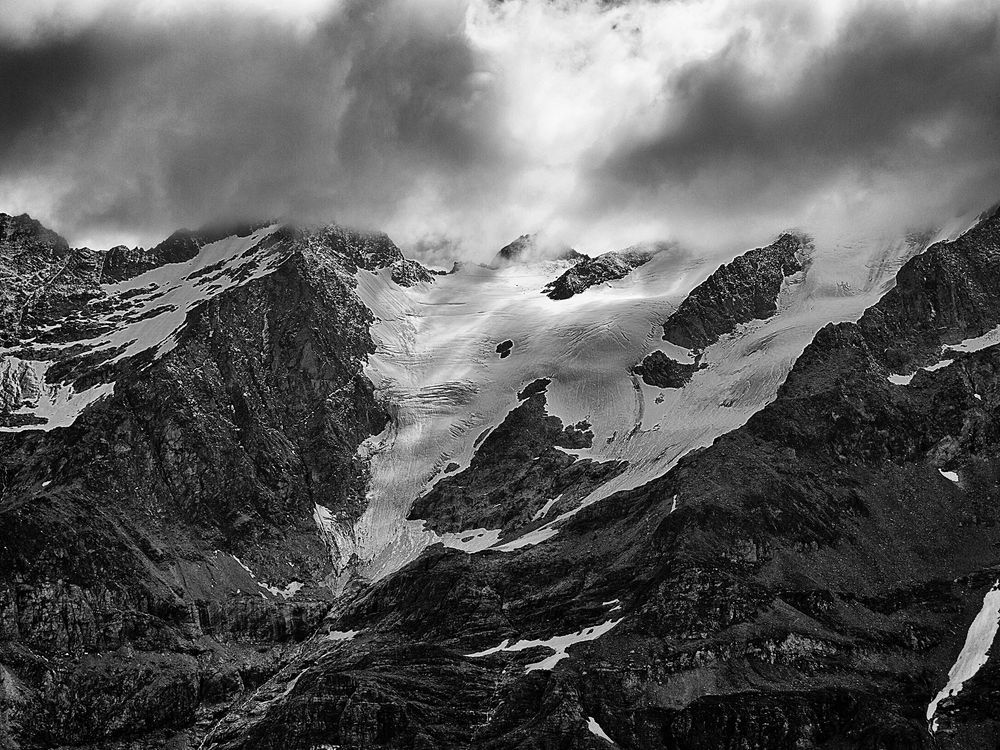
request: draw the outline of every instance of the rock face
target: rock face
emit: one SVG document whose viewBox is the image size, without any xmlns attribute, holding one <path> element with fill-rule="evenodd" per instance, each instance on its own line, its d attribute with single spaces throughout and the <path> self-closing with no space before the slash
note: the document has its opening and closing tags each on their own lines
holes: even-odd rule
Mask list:
<svg viewBox="0 0 1000 750">
<path fill-rule="evenodd" d="M 429 528 L 439 532 L 459 532 L 468 528 L 501 529 L 505 534 L 516 535 L 531 531 L 562 512 L 577 506 L 590 491 L 621 471 L 622 464 L 577 460 L 569 451 L 591 447 L 594 436 L 586 422 L 564 427 L 559 417 L 547 415 L 545 390 L 549 382 L 543 379 L 530 384 L 520 393 L 521 404 L 510 412 L 502 424 L 485 437 L 467 469 L 444 479 L 416 501 L 411 509 L 411 518 L 424 519 Z"/>
<path fill-rule="evenodd" d="M 663 339 L 677 346 L 684 347 L 699 353 L 725 335 L 733 332 L 739 324 L 768 318 L 776 312 L 781 289 L 787 278 L 806 269 L 806 252 L 810 249 L 809 239 L 801 235 L 783 234 L 771 245 L 751 250 L 719 268 L 687 296 L 678 308 L 663 324 Z M 700 354 L 694 356 L 692 362 L 682 363 L 660 351 L 654 351 L 633 369 L 647 385 L 662 388 L 682 388 L 700 367 Z"/>
<path fill-rule="evenodd" d="M 343 230 L 266 227 L 201 246 L 196 256 L 130 277 L 131 287 L 100 285 L 101 257 L 70 272 L 65 286 L 37 281 L 77 253 L 23 217 L 0 249 L 7 267 L 35 268 L 9 300 L 7 359 L 45 365 L 41 386 L 16 363 L 6 365 L 7 405 L 33 413 L 31 388 L 110 386 L 65 425 L 8 423 L 0 438 L 0 747 L 254 748 L 608 748 L 992 748 L 1000 735 L 999 667 L 990 649 L 996 634 L 1000 495 L 1000 217 L 993 214 L 956 241 L 936 244 L 901 268 L 893 288 L 856 322 L 826 326 L 800 356 L 772 402 L 708 447 L 691 451 L 664 475 L 591 502 L 593 491 L 620 476 L 626 465 L 589 456 L 603 438 L 589 421 L 562 418 L 554 379 L 542 372 L 517 381 L 506 416 L 478 438 L 462 463 L 450 462 L 409 512 L 440 539 L 456 535 L 464 548 L 433 544 L 393 574 L 335 597 L 324 582 L 342 561 L 313 528 L 313 516 L 349 522 L 365 511 L 367 445 L 387 426 L 392 403 L 378 400 L 362 369 L 372 351 L 371 316 L 355 292 L 360 268 L 390 279 L 404 263 L 388 238 Z M 673 346 L 702 349 L 747 321 L 776 313 L 782 283 L 803 269 L 804 239 L 786 236 L 721 268 L 690 294 L 668 321 Z M 108 336 L 109 316 L 152 294 L 159 275 L 201 291 L 176 328 L 160 330 L 166 313 L 154 301 L 137 321 L 115 317 L 131 337 L 154 328 L 158 336 L 105 351 L 87 337 Z M 500 369 L 517 366 L 527 343 L 501 362 L 495 336 L 479 354 Z M 685 376 L 657 357 L 641 373 L 654 379 Z"/>
<path fill-rule="evenodd" d="M 778 293 L 786 278 L 804 269 L 805 260 L 804 253 L 809 247 L 808 239 L 800 235 L 784 234 L 770 245 L 747 252 L 728 264 L 723 265 L 683 301 L 679 308 L 664 324 L 664 340 L 689 349 L 703 349 L 734 329 L 738 324 L 771 316 L 776 312 Z"/>
<path fill-rule="evenodd" d="M 63 238 L 26 215 L 12 216 L 0 213 L 0 345 L 13 345 L 45 320 L 66 316 L 99 295 L 100 259 L 98 254 L 88 249 L 71 249 Z"/>
<path fill-rule="evenodd" d="M 650 261 L 658 248 L 635 247 L 619 251 L 613 251 L 594 257 L 581 260 L 545 287 L 543 293 L 555 300 L 567 299 L 588 289 L 593 286 L 606 282 L 623 278 L 636 268 Z"/>
<path fill-rule="evenodd" d="M 349 519 L 362 512 L 367 470 L 355 455 L 362 440 L 382 429 L 386 417 L 360 369 L 373 346 L 368 330 L 372 316 L 354 295 L 352 270 L 401 264 L 402 256 L 386 237 L 354 234 L 338 228 L 316 230 L 276 229 L 245 253 L 282 259 L 269 274 L 235 279 L 226 291 L 193 304 L 165 353 L 146 348 L 110 367 L 94 354 L 102 345 L 88 337 L 104 327 L 90 313 L 121 304 L 97 283 L 101 269 L 115 268 L 115 278 L 131 278 L 154 262 L 177 264 L 178 271 L 212 240 L 211 234 L 179 233 L 131 266 L 67 247 L 65 242 L 25 217 L 1 217 L 0 255 L 6 280 L 3 335 L 21 342 L 1 370 L 5 411 L 31 400 L 25 389 L 53 387 L 29 380 L 22 363 L 51 358 L 49 372 L 84 385 L 113 377 L 113 392 L 93 403 L 64 429 L 0 432 L 0 675 L 0 746 L 45 747 L 75 745 L 152 747 L 163 741 L 174 746 L 236 696 L 268 679 L 320 622 L 333 596 L 323 583 L 334 564 L 312 521 L 316 505 Z M 195 279 L 212 276 L 196 269 Z"/>
<path fill-rule="evenodd" d="M 699 368 L 699 364 L 681 364 L 660 351 L 654 351 L 634 368 L 634 372 L 641 377 L 646 384 L 660 388 L 682 388 L 691 378 Z"/>
</svg>

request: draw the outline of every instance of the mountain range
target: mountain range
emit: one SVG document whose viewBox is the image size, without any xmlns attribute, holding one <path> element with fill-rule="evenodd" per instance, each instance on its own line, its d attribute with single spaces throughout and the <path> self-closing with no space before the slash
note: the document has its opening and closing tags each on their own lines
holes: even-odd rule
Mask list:
<svg viewBox="0 0 1000 750">
<path fill-rule="evenodd" d="M 796 749 L 994 748 L 1000 745 L 1000 663 L 991 658 L 1000 613 L 1000 214 L 996 209 L 900 237 L 844 239 L 832 244 L 789 230 L 715 268 L 675 243 L 650 243 L 587 256 L 564 247 L 547 252 L 528 234 L 501 249 L 490 264 L 463 263 L 444 273 L 407 258 L 385 234 L 274 221 L 179 231 L 152 248 L 79 249 L 26 215 L 0 214 L 0 748 L 225 749 Z"/>
</svg>

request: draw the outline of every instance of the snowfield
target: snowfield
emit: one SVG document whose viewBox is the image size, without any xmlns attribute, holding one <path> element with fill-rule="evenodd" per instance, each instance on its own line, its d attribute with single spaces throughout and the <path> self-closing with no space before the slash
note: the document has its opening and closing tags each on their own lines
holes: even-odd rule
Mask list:
<svg viewBox="0 0 1000 750">
<path fill-rule="evenodd" d="M 566 300 L 550 300 L 540 290 L 568 266 L 566 262 L 517 263 L 497 269 L 473 265 L 408 289 L 392 284 L 387 271 L 357 273 L 359 295 L 377 318 L 371 332 L 378 348 L 365 370 L 394 416 L 390 427 L 363 447 L 372 471 L 367 510 L 354 527 L 340 532 L 353 538 L 358 574 L 377 580 L 415 558 L 427 545 L 437 542 L 471 552 L 483 550 L 512 551 L 550 539 L 569 516 L 615 492 L 638 487 L 665 473 L 685 454 L 738 427 L 773 399 L 796 358 L 824 324 L 856 320 L 891 287 L 900 265 L 927 246 L 907 240 L 845 242 L 813 249 L 807 271 L 785 281 L 776 316 L 744 325 L 702 352 L 703 367 L 682 390 L 650 387 L 629 371 L 654 349 L 687 363 L 695 354 L 662 340 L 662 324 L 689 292 L 716 269 L 664 251 L 625 278 L 600 285 Z M 588 420 L 595 435 L 592 449 L 572 451 L 574 456 L 628 462 L 628 469 L 592 492 L 582 505 L 549 518 L 544 525 L 518 538 L 500 538 L 500 530 L 478 529 L 442 537 L 406 517 L 414 499 L 434 485 L 449 464 L 467 468 L 479 442 L 518 405 L 517 393 L 528 383 L 542 377 L 552 379 L 547 391 L 548 410 L 567 424 Z M 956 236 L 967 227 L 964 222 L 932 238 L 931 242 Z M 507 340 L 514 342 L 509 356 L 500 358 L 496 345 Z"/>
</svg>

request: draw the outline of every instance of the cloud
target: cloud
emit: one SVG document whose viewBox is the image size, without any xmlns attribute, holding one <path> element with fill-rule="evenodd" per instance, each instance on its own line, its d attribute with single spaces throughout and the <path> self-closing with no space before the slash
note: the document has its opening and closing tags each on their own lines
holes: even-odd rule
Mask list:
<svg viewBox="0 0 1000 750">
<path fill-rule="evenodd" d="M 397 205 L 430 186 L 442 200 L 463 190 L 462 185 L 474 171 L 500 174 L 509 163 L 491 125 L 497 105 L 480 73 L 478 57 L 462 37 L 465 6 L 455 2 L 418 3 L 378 0 L 339 6 L 306 34 L 297 27 L 216 13 L 171 17 L 149 25 L 111 10 L 79 28 L 6 44 L 0 50 L 0 157 L 8 195 L 47 193 L 47 211 L 56 224 L 78 234 L 108 231 L 163 232 L 178 224 L 197 224 L 218 216 L 291 216 L 307 220 L 341 218 L 359 224 L 390 218 Z"/>
<path fill-rule="evenodd" d="M 1000 58 L 997 11 L 981 4 L 959 2 L 947 5 L 862 4 L 846 17 L 831 39 L 803 54 L 788 50 L 797 67 L 775 80 L 753 60 L 762 47 L 753 34 L 738 36 L 716 54 L 678 69 L 669 87 L 673 113 L 654 134 L 621 145 L 596 168 L 594 200 L 623 202 L 651 195 L 670 203 L 696 202 L 723 216 L 728 206 L 740 214 L 807 216 L 815 222 L 837 202 L 870 220 L 888 217 L 914 222 L 931 215 L 966 210 L 995 199 L 1000 182 Z M 850 220 L 834 208 L 833 215 L 839 221 Z"/>
<path fill-rule="evenodd" d="M 405 247 L 439 256 L 446 251 L 484 260 L 516 235 L 539 230 L 586 250 L 600 251 L 650 239 L 676 239 L 708 255 L 760 243 L 788 225 L 827 231 L 896 232 L 994 202 L 1000 192 L 1000 59 L 997 10 L 984 2 L 916 0 L 805 2 L 794 0 L 579 1 L 553 0 L 387 0 L 122 3 L 114 0 L 16 0 L 0 21 L 0 210 L 32 212 L 79 243 L 151 242 L 175 228 L 227 217 L 287 216 L 384 228 Z"/>
</svg>

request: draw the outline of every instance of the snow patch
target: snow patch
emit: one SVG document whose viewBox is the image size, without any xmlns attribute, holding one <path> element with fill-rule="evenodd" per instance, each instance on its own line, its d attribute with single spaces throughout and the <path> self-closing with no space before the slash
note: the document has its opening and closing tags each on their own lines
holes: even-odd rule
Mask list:
<svg viewBox="0 0 1000 750">
<path fill-rule="evenodd" d="M 910 384 L 915 374 L 915 373 L 907 375 L 892 374 L 887 377 L 888 381 L 895 385 L 901 385 L 905 386 Z M 954 363 L 954 359 L 943 359 L 932 365 L 919 368 L 920 369 L 929 372 L 937 371 L 945 368 Z"/>
<path fill-rule="evenodd" d="M 453 532 L 437 535 L 437 539 L 447 547 L 461 550 L 470 553 L 478 552 L 489 548 L 496 544 L 502 533 L 502 529 L 492 529 L 478 528 L 457 532 Z"/>
<path fill-rule="evenodd" d="M 488 656 L 502 651 L 515 652 L 537 647 L 545 647 L 550 649 L 554 652 L 551 656 L 526 666 L 526 672 L 538 670 L 551 670 L 561 660 L 568 657 L 567 649 L 574 644 L 596 640 L 617 626 L 623 618 L 615 620 L 609 620 L 599 625 L 589 627 L 570 634 L 543 639 L 520 640 L 514 643 L 507 639 L 497 646 L 487 650 L 466 655 L 471 658 L 478 658 Z"/>
<path fill-rule="evenodd" d="M 7 413 L 15 415 L 27 415 L 42 421 L 24 425 L 0 426 L 0 432 L 18 432 L 28 430 L 48 431 L 72 425 L 86 407 L 114 393 L 114 383 L 100 384 L 78 392 L 73 384 L 46 382 L 46 374 L 55 362 L 34 360 L 23 360 L 12 356 L 0 361 L 0 388 L 11 392 L 10 400 L 18 406 Z"/>
<path fill-rule="evenodd" d="M 560 495 L 546 501 L 542 508 L 535 512 L 532 517 L 532 521 L 540 520 L 546 517 L 551 509 L 559 500 L 562 496 L 562 492 Z"/>
<path fill-rule="evenodd" d="M 1000 343 L 1000 326 L 997 326 L 988 332 L 979 336 L 963 340 L 963 341 L 953 345 L 946 345 L 942 347 L 942 351 L 973 352 L 977 352 L 996 345 Z"/>
<path fill-rule="evenodd" d="M 962 689 L 965 682 L 972 678 L 987 661 L 1000 623 L 1000 582 L 999 580 L 985 596 L 981 609 L 969 628 L 964 645 L 948 674 L 948 683 L 935 697 L 927 708 L 927 721 L 931 723 L 931 731 L 936 731 L 938 722 L 934 718 L 939 703 L 946 698 L 958 694 Z"/>
<path fill-rule="evenodd" d="M 340 641 L 351 640 L 360 633 L 360 631 L 354 630 L 342 631 L 336 630 L 326 633 L 325 640 L 330 641 Z"/>
<path fill-rule="evenodd" d="M 957 473 L 953 471 L 946 471 L 938 469 L 939 473 L 945 478 L 955 483 L 959 483 L 959 477 Z"/>
<path fill-rule="evenodd" d="M 614 743 L 597 721 L 597 720 L 592 717 L 587 717 L 587 723 L 588 729 L 591 733 L 604 740 L 614 745 Z"/>
</svg>

